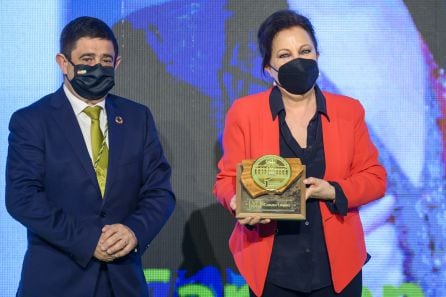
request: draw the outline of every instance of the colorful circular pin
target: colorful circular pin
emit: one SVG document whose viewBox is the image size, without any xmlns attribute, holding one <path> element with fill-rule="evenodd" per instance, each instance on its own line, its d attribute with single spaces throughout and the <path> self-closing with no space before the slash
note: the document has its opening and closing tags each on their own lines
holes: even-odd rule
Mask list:
<svg viewBox="0 0 446 297">
<path fill-rule="evenodd" d="M 123 124 L 123 122 L 124 122 L 122 117 L 120 116 L 116 116 L 115 118 L 115 122 L 118 124 Z"/>
</svg>

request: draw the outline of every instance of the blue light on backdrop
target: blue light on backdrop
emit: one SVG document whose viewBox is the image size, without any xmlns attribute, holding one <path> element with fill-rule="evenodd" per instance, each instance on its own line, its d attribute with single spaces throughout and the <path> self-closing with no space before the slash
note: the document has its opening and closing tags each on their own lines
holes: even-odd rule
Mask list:
<svg viewBox="0 0 446 297">
<path fill-rule="evenodd" d="M 0 15 L 1 40 L 0 45 L 0 77 L 2 81 L 0 88 L 1 107 L 0 112 L 0 195 L 1 199 L 0 210 L 0 237 L 2 242 L 0 252 L 0 296 L 14 296 L 20 276 L 22 258 L 26 247 L 26 233 L 24 228 L 7 214 L 4 203 L 4 193 L 5 183 L 4 172 L 7 150 L 8 122 L 12 112 L 31 103 L 42 96 L 54 90 L 60 83 L 58 70 L 54 58 L 58 48 L 58 42 L 57 37 L 60 31 L 61 16 L 58 1 L 53 0 L 35 1 L 17 0 L 19 1 L 2 1 Z"/>
</svg>

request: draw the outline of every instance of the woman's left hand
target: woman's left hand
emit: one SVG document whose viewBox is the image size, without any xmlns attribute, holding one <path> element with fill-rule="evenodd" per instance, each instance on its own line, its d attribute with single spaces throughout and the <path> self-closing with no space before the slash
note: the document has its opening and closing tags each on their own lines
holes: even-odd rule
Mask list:
<svg viewBox="0 0 446 297">
<path fill-rule="evenodd" d="M 304 179 L 303 182 L 307 186 L 306 191 L 306 199 L 315 198 L 313 199 L 330 200 L 334 200 L 335 198 L 335 189 L 331 184 L 326 181 L 322 179 L 311 177 Z"/>
</svg>

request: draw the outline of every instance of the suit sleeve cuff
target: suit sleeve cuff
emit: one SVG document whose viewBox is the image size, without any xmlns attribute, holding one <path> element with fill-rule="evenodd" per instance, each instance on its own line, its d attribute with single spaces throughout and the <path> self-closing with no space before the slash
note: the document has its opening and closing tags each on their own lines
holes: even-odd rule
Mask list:
<svg viewBox="0 0 446 297">
<path fill-rule="evenodd" d="M 94 253 L 100 237 L 101 233 L 101 228 L 95 225 L 91 225 L 85 233 L 82 237 L 82 239 L 78 241 L 78 244 L 74 245 L 68 252 L 70 257 L 82 267 L 86 268 L 91 259 L 94 257 Z"/>
<path fill-rule="evenodd" d="M 149 246 L 151 242 L 160 231 L 170 216 L 175 205 L 175 197 L 173 193 L 167 191 L 164 198 L 163 196 L 164 203 L 156 206 L 151 210 L 146 210 L 144 215 L 140 212 L 130 216 L 121 223 L 132 230 L 138 242 L 135 252 L 142 256 Z"/>
<path fill-rule="evenodd" d="M 327 201 L 326 204 L 332 213 L 338 214 L 344 216 L 347 214 L 348 208 L 348 201 L 342 189 L 338 183 L 336 182 L 329 182 L 335 189 L 335 200 L 331 201 Z"/>
</svg>

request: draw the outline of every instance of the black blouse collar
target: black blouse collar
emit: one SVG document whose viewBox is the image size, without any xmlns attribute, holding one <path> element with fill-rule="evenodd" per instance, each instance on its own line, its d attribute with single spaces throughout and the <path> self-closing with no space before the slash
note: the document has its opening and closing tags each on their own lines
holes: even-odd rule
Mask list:
<svg viewBox="0 0 446 297">
<path fill-rule="evenodd" d="M 281 111 L 284 110 L 284 106 L 282 96 L 280 91 L 278 87 L 276 85 L 272 90 L 269 97 L 270 108 L 272 116 L 273 121 Z M 316 111 L 324 115 L 329 119 L 329 118 L 326 107 L 326 100 L 322 92 L 319 87 L 315 84 L 316 100 Z"/>
</svg>

